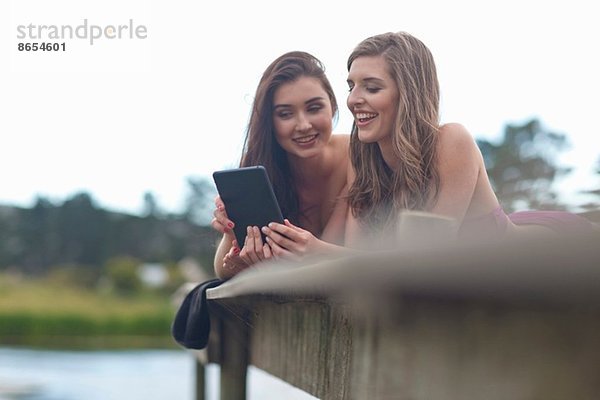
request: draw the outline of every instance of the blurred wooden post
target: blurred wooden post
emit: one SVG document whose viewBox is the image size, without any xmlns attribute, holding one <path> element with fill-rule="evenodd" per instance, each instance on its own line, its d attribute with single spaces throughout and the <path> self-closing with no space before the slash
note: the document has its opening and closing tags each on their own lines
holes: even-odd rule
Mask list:
<svg viewBox="0 0 600 400">
<path fill-rule="evenodd" d="M 220 377 L 219 390 L 221 399 L 232 400 L 241 400 L 246 399 L 247 382 L 246 377 L 247 372 L 249 348 L 247 320 L 243 320 L 243 309 L 237 313 L 230 314 L 231 310 L 215 304 L 211 317 L 211 329 L 207 348 L 193 351 L 195 358 L 195 376 L 196 382 L 195 399 L 200 400 L 208 399 L 206 371 L 206 366 L 210 363 L 220 365 Z"/>
<path fill-rule="evenodd" d="M 205 366 L 203 362 L 197 358 L 195 358 L 195 400 L 206 400 L 206 380 L 205 373 L 206 375 L 206 370 Z"/>
<path fill-rule="evenodd" d="M 223 400 L 245 400 L 247 388 L 247 371 L 249 355 L 248 328 L 240 315 L 233 314 L 227 315 L 228 310 L 219 310 L 217 319 L 219 326 L 219 346 L 220 352 L 219 357 L 220 367 L 220 398 Z"/>
</svg>

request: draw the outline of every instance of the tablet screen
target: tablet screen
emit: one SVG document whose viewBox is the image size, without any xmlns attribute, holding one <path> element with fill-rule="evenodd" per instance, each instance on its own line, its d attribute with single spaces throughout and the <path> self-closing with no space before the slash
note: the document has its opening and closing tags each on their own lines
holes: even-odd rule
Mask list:
<svg viewBox="0 0 600 400">
<path fill-rule="evenodd" d="M 278 203 L 264 166 L 255 166 L 217 171 L 212 174 L 220 197 L 225 205 L 227 214 L 230 220 L 234 222 L 234 233 L 239 246 L 243 247 L 246 237 L 246 230 L 248 226 L 257 226 L 261 228 L 271 222 L 283 223 L 283 217 Z M 263 234 L 263 243 L 265 238 Z"/>
</svg>

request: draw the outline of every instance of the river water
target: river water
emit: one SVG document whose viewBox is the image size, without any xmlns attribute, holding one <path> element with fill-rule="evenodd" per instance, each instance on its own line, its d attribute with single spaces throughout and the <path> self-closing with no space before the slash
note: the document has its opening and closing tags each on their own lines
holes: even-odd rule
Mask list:
<svg viewBox="0 0 600 400">
<path fill-rule="evenodd" d="M 0 347 L 0 400 L 192 400 L 194 396 L 194 362 L 191 355 L 185 351 L 171 350 L 99 351 L 63 351 Z M 248 400 L 267 400 L 274 399 L 306 400 L 315 398 L 258 369 L 250 367 L 248 374 Z M 207 374 L 208 396 L 209 400 L 216 400 L 218 396 L 219 367 L 209 364 Z"/>
</svg>

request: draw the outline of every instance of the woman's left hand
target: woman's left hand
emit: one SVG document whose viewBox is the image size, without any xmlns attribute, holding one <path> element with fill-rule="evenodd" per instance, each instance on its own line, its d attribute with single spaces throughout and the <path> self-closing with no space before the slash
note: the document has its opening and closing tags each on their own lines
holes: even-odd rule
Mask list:
<svg viewBox="0 0 600 400">
<path fill-rule="evenodd" d="M 223 258 L 223 268 L 229 270 L 235 274 L 236 274 L 247 268 L 249 266 L 239 255 L 239 249 L 232 248 Z"/>
<path fill-rule="evenodd" d="M 319 251 L 322 242 L 318 239 L 310 232 L 294 225 L 285 218 L 284 224 L 274 223 L 270 223 L 268 227 L 263 227 L 262 232 L 266 235 L 267 243 L 270 247 L 273 254 L 276 258 L 280 257 L 287 258 L 297 258 L 308 253 L 314 253 Z"/>
</svg>

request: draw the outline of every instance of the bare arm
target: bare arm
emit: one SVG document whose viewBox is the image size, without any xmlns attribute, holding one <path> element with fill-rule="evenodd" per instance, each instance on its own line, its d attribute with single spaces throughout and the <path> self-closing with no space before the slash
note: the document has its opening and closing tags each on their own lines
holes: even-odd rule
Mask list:
<svg viewBox="0 0 600 400">
<path fill-rule="evenodd" d="M 310 232 L 292 224 L 286 219 L 284 224 L 274 223 L 270 223 L 268 227 L 263 227 L 262 231 L 266 236 L 268 244 L 274 257 L 295 258 L 309 254 L 326 254 L 344 250 L 344 247 L 318 239 Z"/>
<path fill-rule="evenodd" d="M 275 257 L 286 257 L 291 258 L 304 255 L 308 253 L 314 253 L 323 254 L 337 252 L 341 251 L 345 249 L 342 245 L 344 242 L 346 215 L 348 211 L 348 205 L 346 197 L 348 192 L 347 185 L 345 185 L 339 195 L 334 208 L 320 239 L 316 237 L 310 232 L 292 224 L 286 219 L 284 224 L 272 223 L 261 229 L 267 238 L 267 243 L 270 247 Z"/>
<path fill-rule="evenodd" d="M 216 276 L 222 279 L 227 279 L 238 273 L 237 268 L 226 268 L 224 263 L 227 255 L 233 252 L 233 244 L 235 237 L 232 229 L 234 225 L 233 223 L 228 217 L 223 202 L 218 195 L 215 199 L 215 210 L 213 213 L 214 217 L 211 223 L 212 227 L 223 234 L 223 236 L 216 250 L 214 260 L 214 269 Z"/>
<path fill-rule="evenodd" d="M 459 222 L 463 220 L 472 202 L 481 166 L 479 150 L 473 138 L 463 126 L 458 124 L 447 124 L 440 131 L 440 140 L 438 144 L 438 164 L 440 179 L 440 186 L 436 203 L 428 210 L 432 213 L 452 218 Z"/>
</svg>

